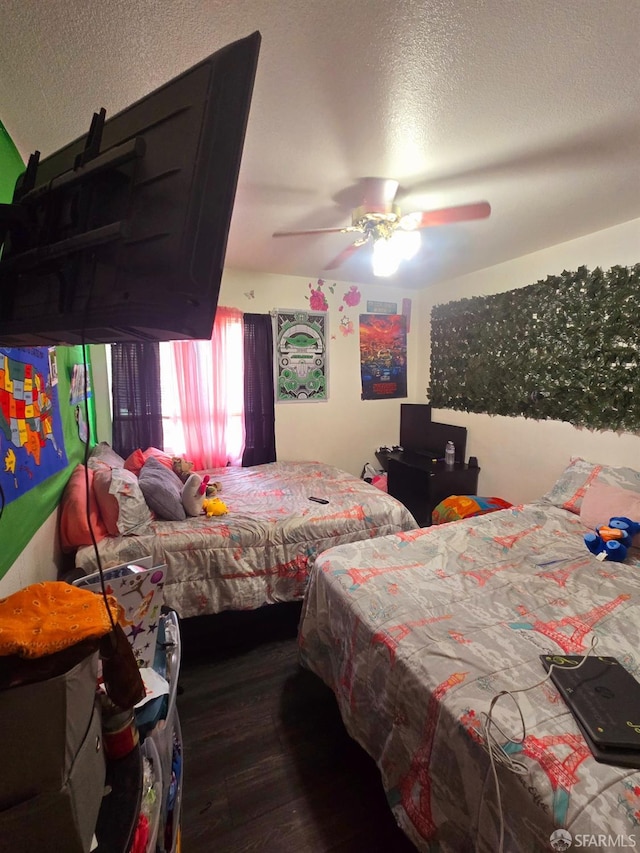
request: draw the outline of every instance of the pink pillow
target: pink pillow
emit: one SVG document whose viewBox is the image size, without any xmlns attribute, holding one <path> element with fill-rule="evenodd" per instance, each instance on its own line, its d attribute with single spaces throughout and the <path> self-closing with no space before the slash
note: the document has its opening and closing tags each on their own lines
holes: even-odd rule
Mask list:
<svg viewBox="0 0 640 853">
<path fill-rule="evenodd" d="M 173 457 L 164 451 L 154 447 L 148 447 L 143 454 L 145 463 L 150 457 L 154 457 L 162 464 L 170 470 L 173 470 Z"/>
<path fill-rule="evenodd" d="M 72 473 L 63 493 L 61 501 L 60 530 L 60 540 L 63 551 L 69 552 L 79 547 L 92 544 L 92 542 L 86 510 L 86 491 L 85 468 L 83 464 L 78 464 Z M 96 542 L 108 536 L 108 531 L 101 517 L 96 499 L 93 485 L 94 471 L 88 468 L 89 492 L 89 516 Z"/>
<path fill-rule="evenodd" d="M 126 459 L 123 467 L 138 476 L 143 465 L 144 465 L 145 459 L 144 455 L 141 449 L 136 449 Z"/>
<path fill-rule="evenodd" d="M 104 523 L 109 534 L 114 536 L 118 535 L 117 523 L 118 519 L 118 504 L 116 498 L 110 494 L 111 476 L 111 468 L 97 469 L 94 474 L 94 488 L 96 497 Z"/>
<path fill-rule="evenodd" d="M 586 526 L 593 529 L 607 524 L 612 517 L 623 516 L 635 521 L 640 521 L 640 493 L 601 483 L 596 481 L 587 488 L 582 503 L 580 511 L 581 522 Z M 640 534 L 636 534 L 633 540 L 633 546 L 640 547 Z"/>
<path fill-rule="evenodd" d="M 155 458 L 169 470 L 173 470 L 172 456 L 159 449 L 154 447 L 148 447 L 144 452 L 140 449 L 134 450 L 125 461 L 124 467 L 128 470 L 139 476 L 141 470 L 147 460 L 151 457 Z"/>
</svg>

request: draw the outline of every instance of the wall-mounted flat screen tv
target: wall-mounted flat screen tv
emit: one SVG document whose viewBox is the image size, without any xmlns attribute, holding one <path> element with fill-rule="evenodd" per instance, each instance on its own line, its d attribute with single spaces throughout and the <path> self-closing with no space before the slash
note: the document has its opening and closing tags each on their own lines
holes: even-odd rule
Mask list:
<svg viewBox="0 0 640 853">
<path fill-rule="evenodd" d="M 12 204 L 0 208 L 0 344 L 14 347 L 45 345 L 210 338 L 213 327 L 262 36 L 257 32 L 226 46 L 114 116 L 96 113 L 87 134 L 45 158 L 32 154 L 24 174 L 17 181 Z"/>
</svg>

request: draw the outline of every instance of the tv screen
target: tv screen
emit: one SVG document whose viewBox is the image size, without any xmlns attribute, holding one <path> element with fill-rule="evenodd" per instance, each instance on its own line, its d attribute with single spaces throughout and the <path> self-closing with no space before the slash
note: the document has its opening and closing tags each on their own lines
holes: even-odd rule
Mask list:
<svg viewBox="0 0 640 853">
<path fill-rule="evenodd" d="M 210 338 L 213 327 L 260 46 L 261 34 L 257 32 L 226 46 L 114 116 L 95 115 L 87 134 L 40 161 L 36 151 L 16 185 L 13 204 L 0 211 L 0 241 L 4 242 L 0 265 L 0 344 L 15 347 L 66 344 Z"/>
<path fill-rule="evenodd" d="M 420 449 L 425 449 L 425 434 L 428 427 L 431 422 L 431 404 L 419 404 L 401 403 L 400 408 L 400 430 L 399 432 L 400 444 L 405 450 Z"/>
<path fill-rule="evenodd" d="M 455 458 L 457 462 L 464 462 L 466 450 L 467 430 L 463 427 L 431 421 L 431 404 L 401 404 L 400 425 L 400 444 L 405 451 L 413 451 L 430 455 L 436 458 L 444 458 L 446 442 L 452 440 L 455 446 Z"/>
</svg>

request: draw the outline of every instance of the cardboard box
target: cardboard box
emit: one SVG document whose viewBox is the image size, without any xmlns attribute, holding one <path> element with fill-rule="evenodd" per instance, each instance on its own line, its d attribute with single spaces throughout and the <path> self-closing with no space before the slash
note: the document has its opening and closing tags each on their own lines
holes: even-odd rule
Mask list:
<svg viewBox="0 0 640 853">
<path fill-rule="evenodd" d="M 6 689 L 0 692 L 0 749 L 3 765 L 0 775 L 0 853 L 18 853 L 36 850 L 63 850 L 67 853 L 85 853 L 89 850 L 104 791 L 105 765 L 102 743 L 100 711 L 96 703 L 97 653 L 88 656 L 66 673 L 51 679 Z"/>
</svg>

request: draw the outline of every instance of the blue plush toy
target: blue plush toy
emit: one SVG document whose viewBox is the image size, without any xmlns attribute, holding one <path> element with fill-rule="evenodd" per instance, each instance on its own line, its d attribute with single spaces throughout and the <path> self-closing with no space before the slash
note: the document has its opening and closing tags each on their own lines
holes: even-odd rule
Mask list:
<svg viewBox="0 0 640 853">
<path fill-rule="evenodd" d="M 625 517 L 612 517 L 608 525 L 597 528 L 595 533 L 591 532 L 584 535 L 584 542 L 589 551 L 599 559 L 621 562 L 626 558 L 628 549 L 634 536 L 640 532 L 640 524 Z"/>
</svg>

